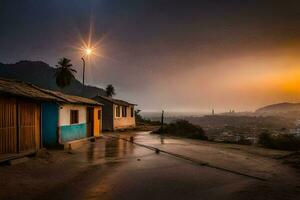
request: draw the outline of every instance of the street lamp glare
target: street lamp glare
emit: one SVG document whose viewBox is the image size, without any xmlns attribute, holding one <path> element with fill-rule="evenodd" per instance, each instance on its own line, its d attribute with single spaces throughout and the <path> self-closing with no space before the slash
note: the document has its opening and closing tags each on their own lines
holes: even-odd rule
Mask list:
<svg viewBox="0 0 300 200">
<path fill-rule="evenodd" d="M 86 50 L 85 48 L 86 55 L 90 55 L 92 53 L 92 49 L 88 48 Z"/>
</svg>

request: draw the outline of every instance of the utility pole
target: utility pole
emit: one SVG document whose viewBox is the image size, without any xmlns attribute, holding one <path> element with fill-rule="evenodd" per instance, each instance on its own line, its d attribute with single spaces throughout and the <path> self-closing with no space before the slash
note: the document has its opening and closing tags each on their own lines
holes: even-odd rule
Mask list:
<svg viewBox="0 0 300 200">
<path fill-rule="evenodd" d="M 163 134 L 163 132 L 164 118 L 164 110 L 162 110 L 161 121 L 161 130 Z"/>
</svg>

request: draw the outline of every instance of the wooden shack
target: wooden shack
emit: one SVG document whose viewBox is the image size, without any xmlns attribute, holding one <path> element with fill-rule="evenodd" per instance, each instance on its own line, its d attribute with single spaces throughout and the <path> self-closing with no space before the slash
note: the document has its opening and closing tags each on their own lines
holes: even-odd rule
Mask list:
<svg viewBox="0 0 300 200">
<path fill-rule="evenodd" d="M 49 101 L 58 102 L 62 100 L 60 99 L 34 88 L 31 84 L 20 81 L 4 79 L 0 78 L 0 159 L 16 156 L 16 154 L 25 154 L 35 152 L 42 147 L 41 138 L 41 103 L 45 101 Z"/>
</svg>

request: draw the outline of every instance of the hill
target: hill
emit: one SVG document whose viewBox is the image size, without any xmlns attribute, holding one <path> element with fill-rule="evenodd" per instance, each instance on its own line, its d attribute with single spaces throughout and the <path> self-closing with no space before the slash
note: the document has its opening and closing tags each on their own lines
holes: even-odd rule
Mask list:
<svg viewBox="0 0 300 200">
<path fill-rule="evenodd" d="M 16 79 L 32 83 L 43 88 L 54 90 L 59 90 L 68 94 L 76 95 L 86 97 L 88 98 L 93 97 L 98 94 L 104 95 L 104 91 L 103 89 L 91 86 L 83 86 L 78 80 L 74 80 L 71 85 L 62 90 L 58 88 L 55 82 L 54 74 L 56 69 L 52 67 L 46 63 L 39 61 L 20 61 L 14 64 L 6 64 L 0 63 L 0 77 Z"/>
<path fill-rule="evenodd" d="M 283 102 L 285 103 L 280 103 L 276 104 L 268 105 L 264 107 L 260 108 L 255 111 L 256 114 L 265 115 L 277 115 L 282 114 L 293 113 L 300 112 L 300 103 L 293 103 Z"/>
</svg>

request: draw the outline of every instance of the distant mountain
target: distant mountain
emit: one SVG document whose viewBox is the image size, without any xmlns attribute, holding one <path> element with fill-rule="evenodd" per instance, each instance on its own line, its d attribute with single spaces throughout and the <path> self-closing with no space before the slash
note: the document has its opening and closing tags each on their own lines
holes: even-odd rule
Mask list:
<svg viewBox="0 0 300 200">
<path fill-rule="evenodd" d="M 291 113 L 300 112 L 300 103 L 293 103 L 283 102 L 285 103 L 281 103 L 269 105 L 258 109 L 254 112 L 257 114 L 264 115 L 277 115 Z"/>
<path fill-rule="evenodd" d="M 103 89 L 91 86 L 83 86 L 78 80 L 74 80 L 71 85 L 62 90 L 58 88 L 55 82 L 54 74 L 56 69 L 43 62 L 39 61 L 21 61 L 14 64 L 4 64 L 0 63 L 0 77 L 20 80 L 32 83 L 43 88 L 54 90 L 59 90 L 68 94 L 76 95 L 86 97 L 88 98 L 93 97 L 98 94 L 103 95 L 105 94 Z"/>
</svg>

